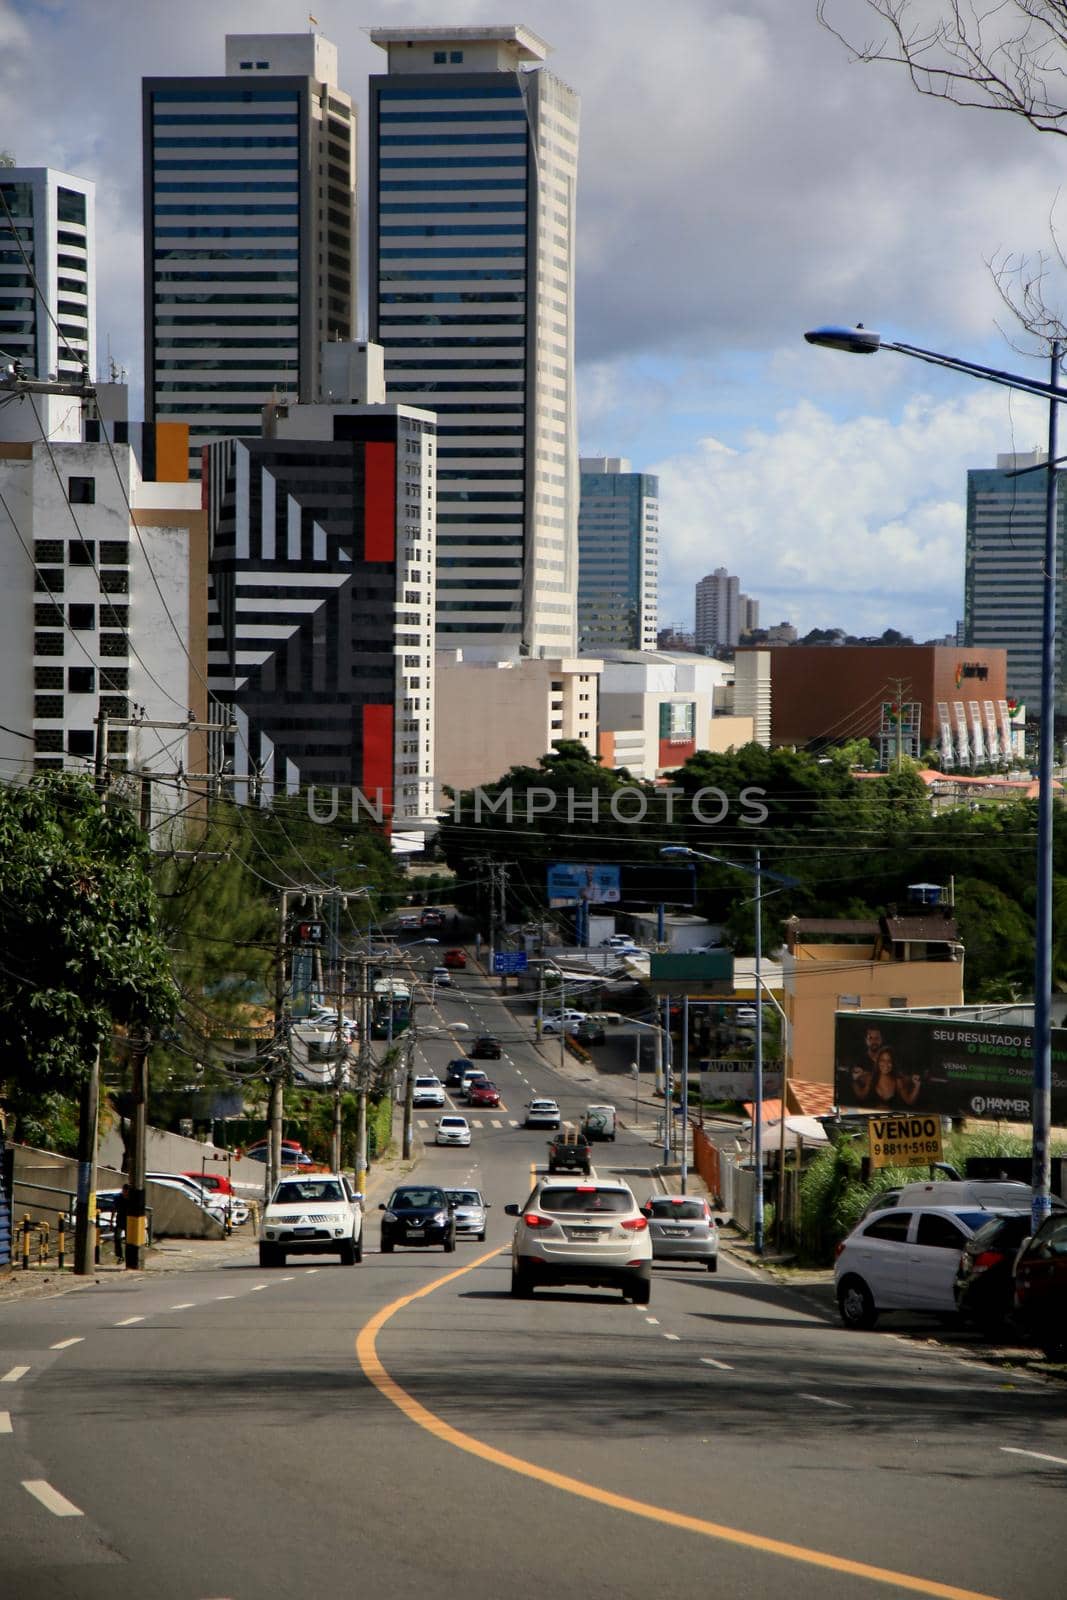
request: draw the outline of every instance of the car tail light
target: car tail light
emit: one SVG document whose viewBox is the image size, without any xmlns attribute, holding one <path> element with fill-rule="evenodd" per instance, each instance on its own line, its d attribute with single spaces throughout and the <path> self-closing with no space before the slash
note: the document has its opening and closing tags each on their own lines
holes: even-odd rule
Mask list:
<svg viewBox="0 0 1067 1600">
<path fill-rule="evenodd" d="M 990 1249 L 982 1251 L 975 1256 L 973 1266 L 975 1271 L 985 1270 L 997 1265 L 1005 1259 L 1005 1253 L 997 1250 Z"/>
<path fill-rule="evenodd" d="M 596 1193 L 596 1186 L 591 1184 L 585 1185 L 575 1185 L 577 1192 L 582 1193 Z"/>
<path fill-rule="evenodd" d="M 622 1228 L 629 1231 L 640 1231 L 648 1228 L 648 1221 L 644 1216 L 640 1215 L 635 1217 L 624 1220 L 620 1223 Z"/>
<path fill-rule="evenodd" d="M 835 1260 L 838 1258 L 845 1248 L 845 1241 L 842 1240 L 838 1242 L 835 1248 Z"/>
<path fill-rule="evenodd" d="M 551 1219 L 534 1212 L 527 1212 L 523 1218 L 524 1223 L 531 1228 L 546 1228 L 552 1226 Z"/>
<path fill-rule="evenodd" d="M 686 1202 L 682 1198 L 678 1197 L 672 1197 L 671 1201 L 672 1205 L 681 1206 Z"/>
</svg>

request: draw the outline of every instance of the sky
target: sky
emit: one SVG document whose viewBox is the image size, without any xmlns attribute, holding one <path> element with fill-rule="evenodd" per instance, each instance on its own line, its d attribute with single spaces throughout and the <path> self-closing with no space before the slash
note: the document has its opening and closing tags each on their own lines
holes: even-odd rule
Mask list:
<svg viewBox="0 0 1067 1600">
<path fill-rule="evenodd" d="M 318 29 L 339 46 L 341 84 L 365 110 L 367 76 L 384 70 L 385 56 L 366 36 L 370 26 L 525 23 L 552 46 L 548 67 L 582 96 L 576 311 L 580 448 L 585 455 L 621 455 L 661 480 L 661 622 L 692 629 L 694 582 L 724 565 L 761 604 L 761 620 L 874 634 L 892 626 L 921 640 L 949 633 L 962 613 L 966 471 L 1044 442 L 1048 416 L 1041 402 L 892 353 L 858 358 L 806 346 L 805 328 L 861 321 L 887 337 L 1045 378 L 1048 363 L 1028 351 L 992 280 L 991 263 L 1051 257 L 1048 294 L 1067 312 L 1067 273 L 1055 257 L 1058 233 L 1067 241 L 1067 198 L 1060 195 L 1067 140 L 1038 134 L 1011 117 L 958 109 L 919 97 L 898 68 L 856 64 L 815 18 L 815 0 L 556 0 L 378 0 L 365 12 L 348 0 L 315 0 Z M 102 367 L 109 352 L 137 390 L 142 377 L 140 76 L 222 72 L 225 32 L 303 32 L 307 5 L 254 0 L 0 0 L 0 142 L 24 165 L 53 165 L 97 182 L 98 332 Z M 877 24 L 862 0 L 829 0 L 833 17 L 850 36 L 872 38 Z M 921 11 L 943 11 L 943 0 L 916 0 Z"/>
</svg>

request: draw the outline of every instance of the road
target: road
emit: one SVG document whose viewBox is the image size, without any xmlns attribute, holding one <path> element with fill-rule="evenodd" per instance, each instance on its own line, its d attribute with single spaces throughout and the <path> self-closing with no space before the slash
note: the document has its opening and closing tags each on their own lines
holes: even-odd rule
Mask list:
<svg viewBox="0 0 1067 1600">
<path fill-rule="evenodd" d="M 488 1242 L 442 1251 L 377 1252 L 377 1211 L 369 1211 L 369 1252 L 359 1268 L 313 1257 L 264 1273 L 250 1251 L 221 1267 L 146 1278 L 120 1275 L 74 1293 L 0 1306 L 0 1593 L 8 1600 L 250 1600 L 283 1594 L 366 1594 L 386 1600 L 542 1600 L 543 1596 L 848 1600 L 863 1594 L 1042 1600 L 1063 1593 L 1067 1554 L 1067 1391 L 886 1332 L 848 1334 L 802 1297 L 726 1260 L 716 1276 L 691 1266 L 656 1268 L 651 1306 L 635 1308 L 609 1292 L 539 1291 L 531 1302 L 510 1298 L 505 1202 L 523 1200 L 548 1136 L 511 1126 L 532 1090 L 558 1094 L 566 1116 L 585 1104 L 585 1089 L 557 1075 L 478 976 L 437 997 L 438 1028 L 461 1022 L 504 1038 L 507 1058 L 493 1065 L 506 1108 L 478 1114 L 471 1149 L 425 1149 L 419 1177 L 481 1186 L 491 1200 Z M 650 1145 L 627 1133 L 596 1152 L 599 1169 L 627 1173 L 641 1198 L 650 1189 Z M 456 1052 L 444 1037 L 419 1047 L 436 1068 Z"/>
</svg>

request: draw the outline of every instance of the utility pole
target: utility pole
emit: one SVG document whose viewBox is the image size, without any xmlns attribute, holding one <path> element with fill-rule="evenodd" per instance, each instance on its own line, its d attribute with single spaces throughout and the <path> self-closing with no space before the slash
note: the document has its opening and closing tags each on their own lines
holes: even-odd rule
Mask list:
<svg viewBox="0 0 1067 1600">
<path fill-rule="evenodd" d="M 506 903 L 507 869 L 505 864 L 501 863 L 499 867 L 499 880 L 500 902 L 498 947 L 503 945 L 506 926 Z M 501 993 L 507 993 L 507 973 L 501 973 Z"/>
<path fill-rule="evenodd" d="M 344 1043 L 344 1029 L 343 1022 L 345 995 L 347 959 L 335 956 L 338 964 L 335 969 L 338 979 L 336 999 L 337 1009 L 336 1039 L 335 1043 L 336 1053 L 333 1106 L 333 1123 L 331 1145 L 331 1167 L 336 1172 L 340 1172 L 342 1159 L 342 1092 L 348 1053 Z"/>
<path fill-rule="evenodd" d="M 681 1148 L 680 1193 L 687 1194 L 688 1160 L 688 1100 L 689 1078 L 689 1000 L 688 993 L 684 993 L 682 1002 L 681 1071 L 681 1108 L 682 1112 L 679 1129 Z"/>
<path fill-rule="evenodd" d="M 131 1064 L 132 1078 L 132 1109 L 127 1211 L 125 1241 L 125 1265 L 127 1269 L 140 1270 L 144 1265 L 144 1252 L 147 1242 L 146 1211 L 146 1140 L 148 1085 L 148 1037 L 143 1032 L 135 1039 Z"/>
<path fill-rule="evenodd" d="M 359 1049 L 357 1059 L 357 1122 L 355 1176 L 355 1189 L 365 1191 L 368 1168 L 367 1114 L 368 1110 L 368 1080 L 373 1064 L 371 1048 L 371 1004 L 369 972 L 372 958 L 365 954 L 356 958 L 359 969 L 359 1012 L 358 1016 L 359 1034 Z M 389 998 L 391 1016 L 392 997 L 390 993 Z"/>
<path fill-rule="evenodd" d="M 413 1121 L 414 1067 L 417 1044 L 414 1023 L 412 1022 L 409 1033 L 406 1068 L 402 1142 L 402 1156 L 404 1160 L 411 1160 L 413 1149 Z"/>
<path fill-rule="evenodd" d="M 289 938 L 288 915 L 290 891 L 284 890 L 280 893 L 278 937 L 275 968 L 274 1053 L 269 1081 L 268 1126 L 268 1157 L 265 1182 L 265 1202 L 269 1200 L 280 1175 L 284 1081 L 285 1071 L 279 1052 L 281 1046 L 288 1053 L 288 1023 L 286 999 Z"/>
<path fill-rule="evenodd" d="M 95 1174 L 97 1150 L 99 1087 L 101 1051 L 98 1045 L 87 1077 L 81 1086 L 79 1112 L 77 1202 L 75 1229 L 75 1275 L 88 1275 L 93 1269 L 95 1257 L 96 1213 Z M 97 715 L 94 757 L 94 787 L 102 805 L 106 803 L 108 783 L 108 758 L 109 718 L 107 713 L 101 712 Z"/>
<path fill-rule="evenodd" d="M 664 1106 L 665 1110 L 663 1131 L 662 1152 L 663 1164 L 665 1168 L 669 1166 L 671 1157 L 672 1137 L 673 1102 L 672 1059 L 672 1044 L 670 1030 L 670 996 L 665 996 L 663 1000 L 663 1043 L 664 1065 Z"/>
</svg>

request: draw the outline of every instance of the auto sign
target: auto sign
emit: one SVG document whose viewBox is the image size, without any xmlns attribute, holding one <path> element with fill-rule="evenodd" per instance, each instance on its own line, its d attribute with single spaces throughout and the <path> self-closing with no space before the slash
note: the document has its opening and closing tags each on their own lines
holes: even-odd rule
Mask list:
<svg viewBox="0 0 1067 1600">
<path fill-rule="evenodd" d="M 868 1125 L 871 1168 L 889 1166 L 919 1166 L 931 1164 L 942 1160 L 942 1129 L 940 1116 L 916 1115 L 871 1118 Z"/>
</svg>

